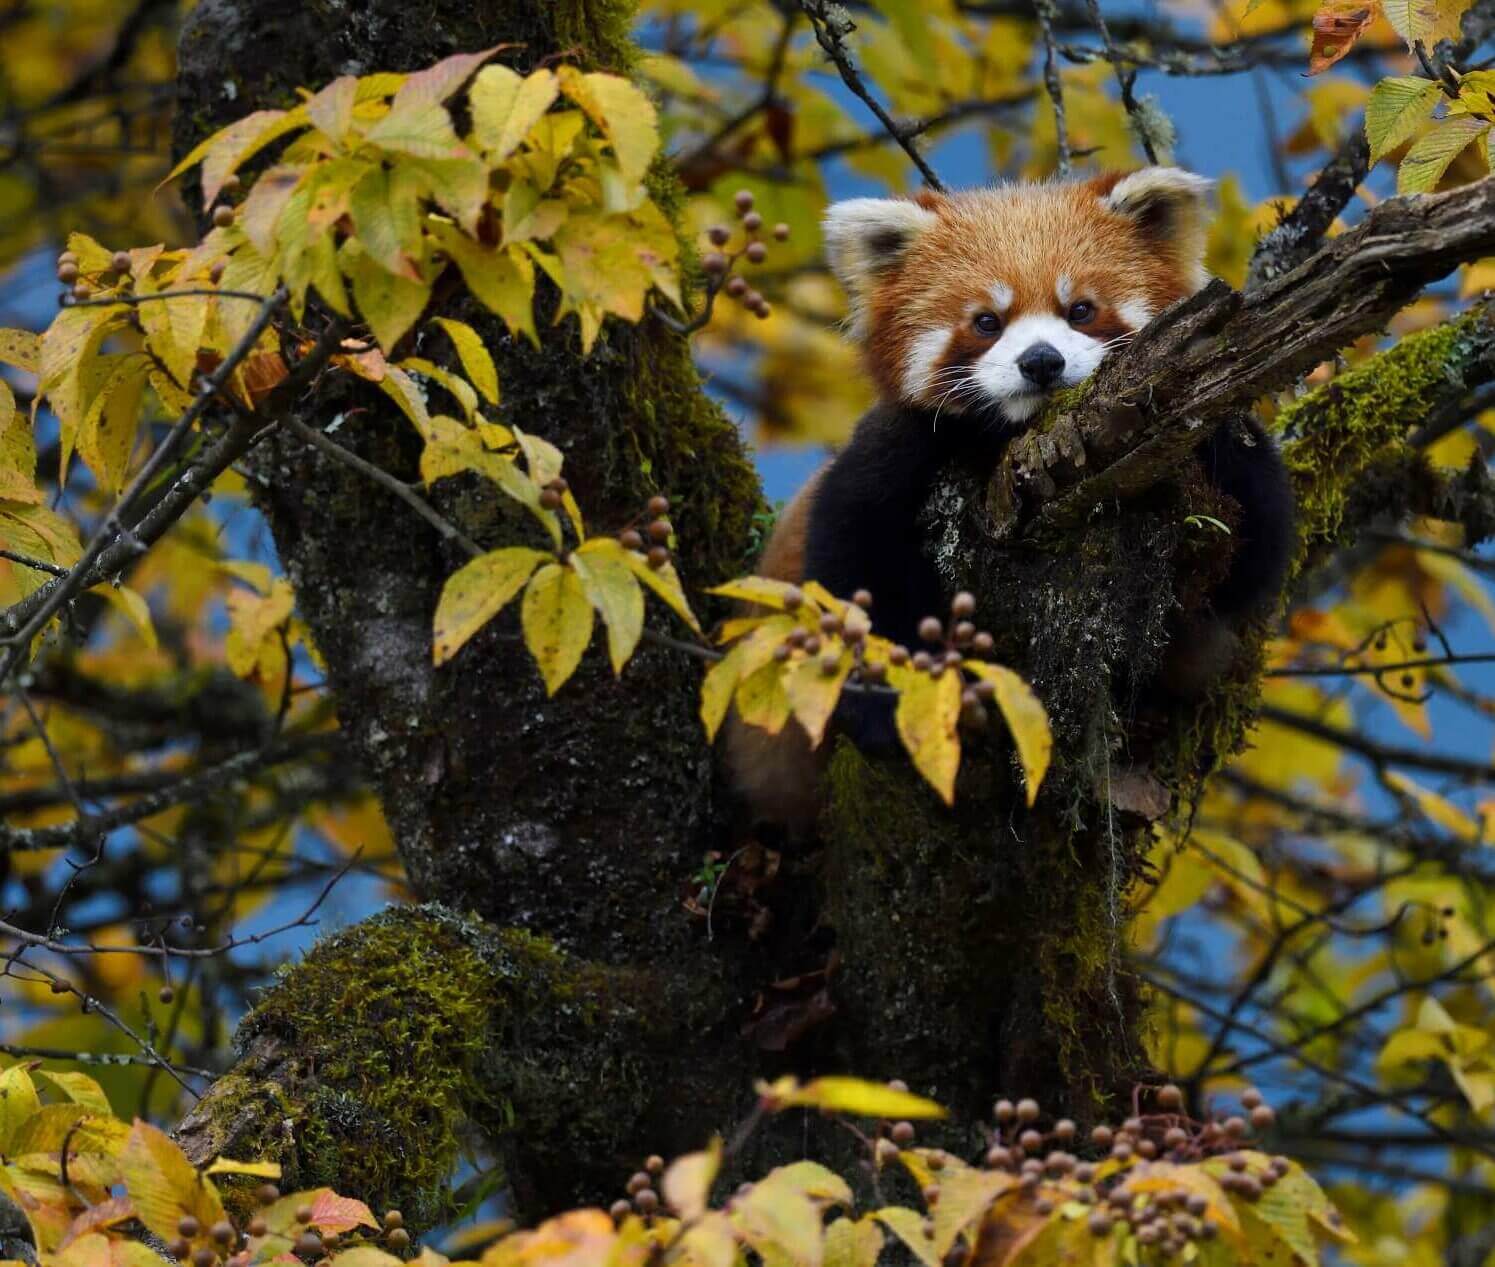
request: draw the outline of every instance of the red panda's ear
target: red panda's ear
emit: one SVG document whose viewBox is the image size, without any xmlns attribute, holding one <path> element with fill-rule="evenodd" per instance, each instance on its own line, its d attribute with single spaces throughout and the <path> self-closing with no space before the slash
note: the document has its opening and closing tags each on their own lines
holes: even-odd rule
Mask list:
<svg viewBox="0 0 1495 1267">
<path fill-rule="evenodd" d="M 1210 216 L 1208 197 L 1214 181 L 1175 167 L 1150 167 L 1121 177 L 1110 173 L 1091 182 L 1104 207 L 1132 221 L 1143 235 L 1167 250 L 1197 288 L 1205 283 L 1203 259 Z"/>
<path fill-rule="evenodd" d="M 937 212 L 919 202 L 907 199 L 856 198 L 833 204 L 827 211 L 823 224 L 828 260 L 832 270 L 845 289 L 850 300 L 852 332 L 859 338 L 864 332 L 865 309 L 874 286 L 896 268 L 900 260 L 914 240 L 938 221 Z"/>
</svg>

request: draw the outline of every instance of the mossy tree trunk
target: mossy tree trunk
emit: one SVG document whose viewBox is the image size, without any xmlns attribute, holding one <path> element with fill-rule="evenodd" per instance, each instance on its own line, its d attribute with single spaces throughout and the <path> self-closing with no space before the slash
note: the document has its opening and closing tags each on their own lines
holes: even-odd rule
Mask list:
<svg viewBox="0 0 1495 1267">
<path fill-rule="evenodd" d="M 1031 675 L 1055 718 L 1060 761 L 1038 806 L 1026 810 L 1008 743 L 998 734 L 969 747 L 954 813 L 943 810 L 902 761 L 871 762 L 843 743 L 832 760 L 819 850 L 777 862 L 749 850 L 735 865 L 757 881 L 755 919 L 725 907 L 709 930 L 682 909 L 704 853 L 735 841 L 696 714 L 697 662 L 648 643 L 616 682 L 596 648 L 557 698 L 548 700 L 510 621 L 496 621 L 443 670 L 431 667 L 430 619 L 442 581 L 463 561 L 390 496 L 281 431 L 253 459 L 259 501 L 325 661 L 342 724 L 381 798 L 421 908 L 382 915 L 333 938 L 282 977 L 240 1030 L 240 1059 L 181 1127 L 192 1153 L 279 1156 L 291 1183 L 321 1184 L 404 1209 L 414 1226 L 436 1219 L 441 1181 L 469 1127 L 503 1152 L 515 1190 L 530 1213 L 615 1192 L 644 1151 L 682 1151 L 731 1128 L 749 1106 L 754 1076 L 835 1069 L 904 1079 L 954 1109 L 947 1142 L 970 1145 L 994 1093 L 1037 1095 L 1051 1112 L 1087 1117 L 1115 1103 L 1143 1075 L 1139 1000 L 1121 961 L 1123 903 L 1158 808 L 1237 738 L 1256 686 L 1251 656 L 1205 711 L 1147 705 L 1144 683 L 1166 644 L 1173 609 L 1222 565 L 1180 526 L 1180 511 L 1229 514 L 1185 477 L 1122 514 L 1099 517 L 1046 542 L 996 545 L 980 517 L 985 491 L 951 477 L 930 508 L 930 543 L 953 586 L 975 583 L 1006 660 Z M 536 351 L 460 299 L 451 309 L 482 331 L 500 367 L 504 418 L 561 446 L 576 495 L 595 526 L 623 525 L 658 491 L 670 495 L 686 583 L 698 589 L 747 569 L 760 489 L 733 427 L 703 394 L 686 345 L 656 324 L 611 327 L 585 361 L 570 325 L 551 330 Z M 363 1 L 202 0 L 182 37 L 177 147 L 252 109 L 292 103 L 295 89 L 348 73 L 422 66 L 453 52 L 513 42 L 520 68 L 563 49 L 600 69 L 629 70 L 629 6 L 621 0 Z M 404 479 L 416 474 L 418 437 L 369 385 L 329 376 L 299 410 L 312 427 L 344 414 L 339 440 Z M 439 508 L 484 545 L 512 543 L 526 531 L 482 485 L 445 481 Z M 849 1145 L 811 1119 L 765 1135 L 750 1165 Z"/>
</svg>

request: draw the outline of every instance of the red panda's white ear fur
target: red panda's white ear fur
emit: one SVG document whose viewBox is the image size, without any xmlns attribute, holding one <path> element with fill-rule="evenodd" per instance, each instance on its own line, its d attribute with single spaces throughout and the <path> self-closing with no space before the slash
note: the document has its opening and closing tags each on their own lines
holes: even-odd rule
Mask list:
<svg viewBox="0 0 1495 1267">
<path fill-rule="evenodd" d="M 1195 289 L 1203 287 L 1209 279 L 1203 264 L 1210 218 L 1209 197 L 1215 183 L 1208 178 L 1174 167 L 1154 167 L 1141 169 L 1120 179 L 1101 200 L 1107 209 L 1133 220 L 1144 233 L 1166 248 L 1188 275 Z"/>
<path fill-rule="evenodd" d="M 826 211 L 823 227 L 829 265 L 847 293 L 849 302 L 848 330 L 853 338 L 861 339 L 866 333 L 867 306 L 874 286 L 895 265 L 916 237 L 938 221 L 936 213 L 909 199 L 856 198 L 835 203 Z"/>
</svg>

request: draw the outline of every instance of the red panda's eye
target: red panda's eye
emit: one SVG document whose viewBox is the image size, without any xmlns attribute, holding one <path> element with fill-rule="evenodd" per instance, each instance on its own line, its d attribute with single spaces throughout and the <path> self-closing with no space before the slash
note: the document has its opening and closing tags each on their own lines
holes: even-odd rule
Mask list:
<svg viewBox="0 0 1495 1267">
<path fill-rule="evenodd" d="M 1095 306 L 1087 301 L 1079 301 L 1071 305 L 1068 314 L 1068 321 L 1074 325 L 1084 325 L 1093 320 L 1096 314 Z"/>
<path fill-rule="evenodd" d="M 993 336 L 999 333 L 1002 327 L 1001 319 L 995 314 L 988 312 L 983 312 L 976 315 L 973 322 L 975 329 L 984 335 Z"/>
</svg>

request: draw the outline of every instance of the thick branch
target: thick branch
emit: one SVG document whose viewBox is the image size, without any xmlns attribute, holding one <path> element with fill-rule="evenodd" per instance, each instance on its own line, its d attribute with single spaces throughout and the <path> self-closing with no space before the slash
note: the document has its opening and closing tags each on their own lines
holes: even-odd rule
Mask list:
<svg viewBox="0 0 1495 1267">
<path fill-rule="evenodd" d="M 1076 523 L 1099 503 L 1140 493 L 1178 466 L 1222 417 L 1289 383 L 1323 359 L 1367 332 L 1377 330 L 1424 287 L 1464 262 L 1495 251 L 1495 177 L 1447 193 L 1384 201 L 1360 226 L 1335 239 L 1293 272 L 1244 296 L 1218 282 L 1163 315 L 1142 332 L 1044 425 L 1014 443 L 992 479 L 988 503 L 999 538 L 1036 514 L 1047 527 Z"/>
</svg>

